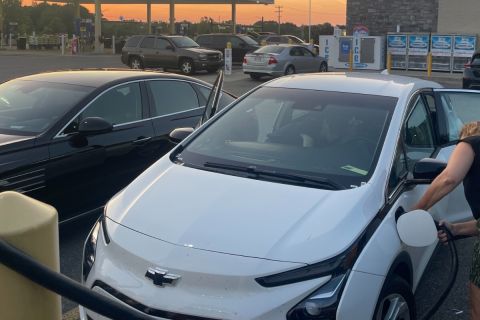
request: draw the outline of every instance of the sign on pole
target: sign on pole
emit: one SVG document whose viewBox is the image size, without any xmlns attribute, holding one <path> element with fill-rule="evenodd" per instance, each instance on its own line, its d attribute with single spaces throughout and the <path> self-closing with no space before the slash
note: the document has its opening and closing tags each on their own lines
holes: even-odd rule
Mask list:
<svg viewBox="0 0 480 320">
<path fill-rule="evenodd" d="M 357 35 L 353 37 L 353 67 L 357 66 L 358 67 L 360 63 L 361 59 L 361 39 L 359 35 Z"/>
<path fill-rule="evenodd" d="M 227 75 L 231 75 L 232 73 L 232 51 L 230 42 L 227 46 L 227 49 L 226 47 L 224 56 L 225 60 L 225 74 Z"/>
</svg>

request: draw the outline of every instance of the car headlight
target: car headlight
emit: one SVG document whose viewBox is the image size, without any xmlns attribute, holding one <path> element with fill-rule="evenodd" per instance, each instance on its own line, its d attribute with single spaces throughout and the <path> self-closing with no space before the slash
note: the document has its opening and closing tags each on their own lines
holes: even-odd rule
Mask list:
<svg viewBox="0 0 480 320">
<path fill-rule="evenodd" d="M 106 224 L 106 217 L 105 213 L 106 207 L 105 205 L 104 213 L 101 215 L 91 230 L 85 242 L 84 247 L 83 257 L 82 272 L 82 278 L 84 282 L 85 282 L 92 268 L 95 261 L 97 244 L 99 233 L 101 228 L 106 244 L 110 243 L 110 239 L 108 235 Z"/>
<path fill-rule="evenodd" d="M 207 55 L 205 54 L 201 54 L 197 57 L 199 57 L 199 60 L 207 60 Z"/>
<path fill-rule="evenodd" d="M 335 320 L 338 306 L 342 292 L 348 277 L 349 271 L 345 273 L 335 276 L 311 295 L 302 301 L 289 311 L 287 315 L 287 320 Z"/>
</svg>

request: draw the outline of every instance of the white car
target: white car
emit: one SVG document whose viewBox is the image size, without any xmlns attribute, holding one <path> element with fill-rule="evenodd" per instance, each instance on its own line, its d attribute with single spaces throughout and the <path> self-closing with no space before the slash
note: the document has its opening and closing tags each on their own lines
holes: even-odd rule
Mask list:
<svg viewBox="0 0 480 320">
<path fill-rule="evenodd" d="M 86 241 L 83 266 L 83 282 L 92 290 L 159 319 L 227 319 L 231 320 L 326 319 L 415 319 L 413 295 L 435 247 L 412 248 L 400 242 L 395 219 L 411 209 L 426 189 L 425 179 L 431 179 L 442 169 L 454 146 L 462 122 L 480 118 L 478 93 L 462 90 L 446 90 L 436 83 L 410 78 L 376 74 L 332 74 L 294 75 L 275 79 L 256 88 L 216 115 L 148 169 L 109 202 L 104 213 Z M 460 187 L 430 210 L 436 219 L 448 217 L 451 221 L 470 220 L 471 214 Z M 92 311 L 81 308 L 81 319 L 104 319 Z M 432 157 L 441 162 L 421 162 L 421 171 L 415 164 L 421 159 Z"/>
</svg>

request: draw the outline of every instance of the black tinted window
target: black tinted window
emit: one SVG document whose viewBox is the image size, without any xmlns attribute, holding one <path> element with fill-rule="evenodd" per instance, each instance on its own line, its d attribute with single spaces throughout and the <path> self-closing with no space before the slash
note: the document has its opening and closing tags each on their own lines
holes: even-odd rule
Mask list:
<svg viewBox="0 0 480 320">
<path fill-rule="evenodd" d="M 192 109 L 200 107 L 197 95 L 191 85 L 186 82 L 180 81 L 167 80 L 163 81 L 150 81 L 148 84 L 152 95 L 157 117 Z"/>
<path fill-rule="evenodd" d="M 210 45 L 214 42 L 213 41 L 211 36 L 198 36 L 196 40 L 198 44 L 203 45 Z"/>
<path fill-rule="evenodd" d="M 141 36 L 133 36 L 127 39 L 125 46 L 128 47 L 136 47 L 139 43 L 142 38 Z"/>
<path fill-rule="evenodd" d="M 142 107 L 140 90 L 138 82 L 124 85 L 113 88 L 101 95 L 88 106 L 64 131 L 65 134 L 71 133 L 77 131 L 79 122 L 89 117 L 100 117 L 115 125 L 127 123 L 143 119 L 142 118 Z"/>
<path fill-rule="evenodd" d="M 156 44 L 156 48 L 159 49 L 165 49 L 169 46 L 171 46 L 171 45 L 168 40 L 164 39 L 158 38 Z"/>
<path fill-rule="evenodd" d="M 227 39 L 227 37 L 225 36 L 216 36 L 214 37 L 213 38 L 213 44 L 215 47 L 224 48 L 226 47 Z"/>
<path fill-rule="evenodd" d="M 235 98 L 224 92 L 223 91 L 220 98 L 220 102 L 218 108 L 220 110 L 227 106 L 234 101 L 235 101 Z M 202 103 L 205 104 L 210 94 L 211 90 L 212 89 L 203 86 L 197 85 L 197 87 L 201 93 L 202 97 Z"/>
<path fill-rule="evenodd" d="M 141 43 L 140 47 L 143 48 L 154 48 L 155 38 L 151 37 L 146 37 Z"/>
</svg>

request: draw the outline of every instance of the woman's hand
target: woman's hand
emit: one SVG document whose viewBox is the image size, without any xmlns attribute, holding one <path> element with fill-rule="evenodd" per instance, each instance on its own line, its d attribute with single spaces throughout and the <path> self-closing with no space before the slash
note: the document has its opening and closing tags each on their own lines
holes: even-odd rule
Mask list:
<svg viewBox="0 0 480 320">
<path fill-rule="evenodd" d="M 457 235 L 457 231 L 455 227 L 455 224 L 452 224 L 447 221 L 443 220 L 442 219 L 439 223 L 440 226 L 444 226 L 449 230 L 453 237 L 454 237 Z M 438 233 L 438 237 L 441 242 L 445 245 L 447 245 L 449 240 L 448 237 L 447 233 L 443 230 L 439 230 Z"/>
</svg>

